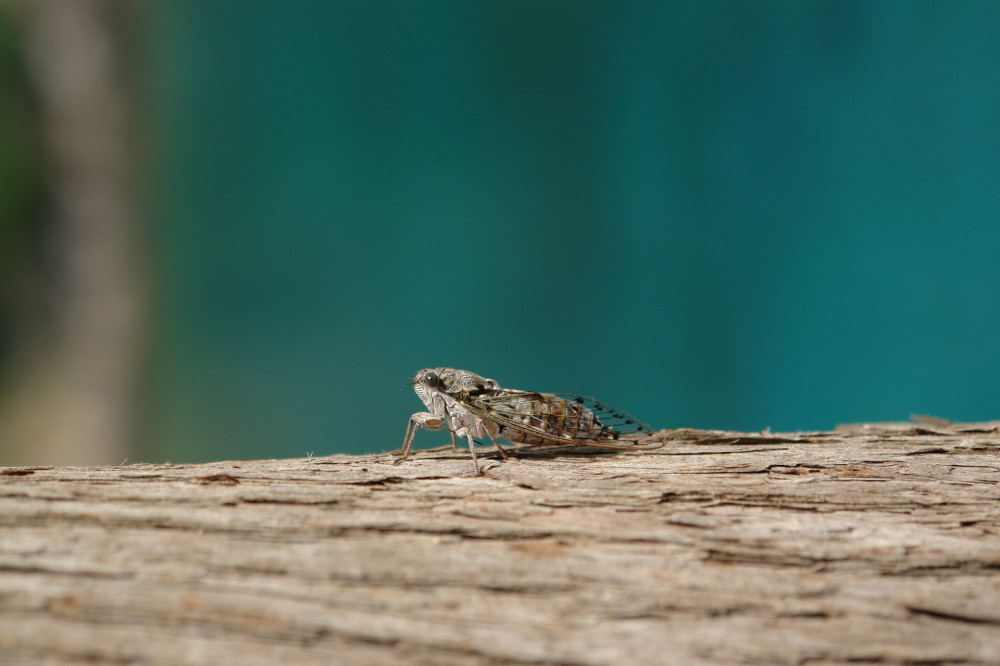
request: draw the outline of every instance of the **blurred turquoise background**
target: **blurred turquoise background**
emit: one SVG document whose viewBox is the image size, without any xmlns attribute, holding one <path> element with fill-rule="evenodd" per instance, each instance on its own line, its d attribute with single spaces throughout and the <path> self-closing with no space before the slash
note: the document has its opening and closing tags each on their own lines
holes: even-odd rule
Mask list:
<svg viewBox="0 0 1000 666">
<path fill-rule="evenodd" d="M 912 413 L 975 421 L 999 418 L 997 379 L 1000 374 L 1000 5 L 994 2 L 555 2 L 242 2 L 171 0 L 143 3 L 136 19 L 152 284 L 149 367 L 138 458 L 176 462 L 389 450 L 400 446 L 408 416 L 422 407 L 407 382 L 420 367 L 445 365 L 476 371 L 512 388 L 595 394 L 660 428 L 826 429 L 847 421 L 906 420 Z M 445 444 L 447 435 L 420 433 L 417 447 Z"/>
</svg>

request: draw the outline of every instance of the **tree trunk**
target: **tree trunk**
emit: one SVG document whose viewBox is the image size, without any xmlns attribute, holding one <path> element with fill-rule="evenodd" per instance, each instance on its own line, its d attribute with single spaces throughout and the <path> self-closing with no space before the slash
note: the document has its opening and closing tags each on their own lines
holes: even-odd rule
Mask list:
<svg viewBox="0 0 1000 666">
<path fill-rule="evenodd" d="M 24 663 L 257 664 L 367 663 L 756 664 L 980 664 L 1000 662 L 1000 424 L 924 423 L 849 426 L 830 432 L 775 435 L 686 430 L 664 431 L 665 448 L 641 454 L 543 447 L 518 451 L 506 463 L 486 452 L 484 476 L 473 476 L 468 451 L 431 450 L 393 467 L 387 454 L 304 459 L 86 468 L 0 468 L 0 661 Z"/>
<path fill-rule="evenodd" d="M 39 123 L 44 142 L 47 211 L 44 222 L 44 286 L 32 281 L 31 306 L 18 309 L 13 355 L 0 400 L 0 459 L 15 463 L 63 462 L 72 464 L 122 461 L 134 446 L 145 350 L 147 286 L 142 227 L 136 199 L 132 90 L 128 87 L 127 4 L 116 0 L 35 0 L 23 6 L 28 35 L 27 59 L 36 91 Z"/>
</svg>

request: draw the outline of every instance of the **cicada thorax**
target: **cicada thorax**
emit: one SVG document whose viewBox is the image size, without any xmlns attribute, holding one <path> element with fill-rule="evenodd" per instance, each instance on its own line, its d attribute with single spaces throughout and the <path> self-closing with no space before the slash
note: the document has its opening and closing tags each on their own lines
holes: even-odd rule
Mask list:
<svg viewBox="0 0 1000 666">
<path fill-rule="evenodd" d="M 611 431 L 600 422 L 592 411 L 583 405 L 552 394 L 520 392 L 503 401 L 505 405 L 504 413 L 508 420 L 532 430 L 530 433 L 511 426 L 500 424 L 498 435 L 512 442 L 528 444 L 535 444 L 572 439 L 587 441 L 597 441 L 611 438 Z"/>
<path fill-rule="evenodd" d="M 433 370 L 440 379 L 442 391 L 454 397 L 458 397 L 473 392 L 480 392 L 486 390 L 494 390 L 500 388 L 495 380 L 486 378 L 471 372 L 449 368 L 438 368 Z"/>
</svg>

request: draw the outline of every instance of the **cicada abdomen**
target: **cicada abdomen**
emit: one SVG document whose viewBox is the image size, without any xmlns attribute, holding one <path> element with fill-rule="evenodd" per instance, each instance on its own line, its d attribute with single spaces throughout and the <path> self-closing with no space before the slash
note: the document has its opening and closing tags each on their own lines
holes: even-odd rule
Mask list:
<svg viewBox="0 0 1000 666">
<path fill-rule="evenodd" d="M 611 438 L 609 428 L 599 421 L 593 412 L 582 404 L 553 394 L 531 393 L 518 393 L 496 396 L 484 402 L 489 412 L 499 418 L 497 435 L 514 443 L 535 444 L 572 440 L 591 441 Z"/>
</svg>

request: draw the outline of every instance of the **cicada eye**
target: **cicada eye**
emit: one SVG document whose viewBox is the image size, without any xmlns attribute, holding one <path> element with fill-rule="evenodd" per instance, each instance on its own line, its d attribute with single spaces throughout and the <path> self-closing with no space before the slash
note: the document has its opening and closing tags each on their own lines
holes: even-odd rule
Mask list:
<svg viewBox="0 0 1000 666">
<path fill-rule="evenodd" d="M 433 388 L 440 387 L 441 381 L 438 375 L 432 372 L 429 372 L 424 374 L 421 380 L 426 386 Z"/>
</svg>

